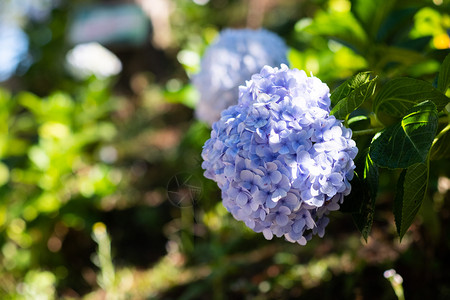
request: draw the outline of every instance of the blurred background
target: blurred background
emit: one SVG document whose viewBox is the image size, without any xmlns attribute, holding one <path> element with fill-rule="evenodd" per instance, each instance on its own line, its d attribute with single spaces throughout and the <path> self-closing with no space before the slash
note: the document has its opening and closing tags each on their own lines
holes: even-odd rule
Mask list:
<svg viewBox="0 0 450 300">
<path fill-rule="evenodd" d="M 373 228 L 367 242 L 362 239 L 349 214 L 333 213 L 324 239 L 316 237 L 304 247 L 278 239 L 267 241 L 228 214 L 220 202 L 220 192 L 215 183 L 202 177 L 200 152 L 211 131 L 207 125 L 195 120 L 193 112 L 199 96 L 189 80 L 199 69 L 202 53 L 223 28 L 265 27 L 281 36 L 290 48 L 288 55 L 290 65 L 314 74 L 333 89 L 357 71 L 374 70 L 383 81 L 396 76 L 408 76 L 433 82 L 444 58 L 450 51 L 450 2 L 445 0 L 359 0 L 137 0 L 133 1 L 57 0 L 0 0 L 0 299 L 304 299 L 401 299 L 401 285 L 382 276 L 386 270 L 393 269 L 403 277 L 403 287 L 406 299 L 450 299 L 450 171 L 448 157 L 432 162 L 428 195 L 412 227 L 399 243 L 391 210 L 397 173 L 382 171 Z"/>
</svg>

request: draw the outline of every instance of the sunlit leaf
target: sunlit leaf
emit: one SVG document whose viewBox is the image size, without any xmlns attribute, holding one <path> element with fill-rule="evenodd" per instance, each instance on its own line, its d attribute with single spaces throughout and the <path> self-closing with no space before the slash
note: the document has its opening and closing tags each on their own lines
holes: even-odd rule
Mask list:
<svg viewBox="0 0 450 300">
<path fill-rule="evenodd" d="M 450 54 L 448 55 L 447 55 L 442 64 L 441 67 L 439 74 L 437 87 L 441 92 L 445 93 L 446 91 L 450 86 Z"/>
<path fill-rule="evenodd" d="M 375 98 L 373 105 L 374 112 L 377 113 L 382 112 L 395 117 L 400 118 L 404 116 L 408 110 L 418 103 L 428 100 L 432 101 L 437 107 L 438 111 L 442 110 L 449 102 L 449 98 L 445 96 L 439 91 L 433 87 L 430 83 L 420 80 L 409 78 L 396 78 L 385 84 Z"/>
<path fill-rule="evenodd" d="M 191 85 L 190 84 L 184 86 L 178 90 L 170 92 L 171 91 L 165 91 L 164 96 L 167 101 L 171 103 L 180 103 L 187 106 L 187 107 L 194 108 L 198 100 L 198 93 L 196 89 Z"/>
<path fill-rule="evenodd" d="M 358 22 L 350 12 L 336 13 L 331 14 L 320 11 L 316 15 L 313 22 L 304 30 L 312 34 L 325 36 L 336 40 L 361 53 L 363 52 L 367 45 L 367 37 L 365 32 Z"/>
<path fill-rule="evenodd" d="M 332 103 L 334 106 L 330 114 L 334 115 L 338 119 L 344 119 L 348 114 L 352 112 L 356 109 L 368 98 L 373 95 L 375 90 L 376 82 L 377 77 L 370 79 L 370 72 L 363 72 L 357 74 L 346 81 L 337 88 L 332 94 L 330 98 Z"/>
<path fill-rule="evenodd" d="M 33 114 L 37 115 L 41 114 L 42 110 L 42 99 L 31 93 L 27 92 L 22 92 L 16 96 L 17 100 L 22 106 L 23 106 L 30 110 Z"/>
<path fill-rule="evenodd" d="M 2 108 L 10 102 L 11 95 L 9 91 L 0 87 L 0 107 Z"/>
<path fill-rule="evenodd" d="M 351 92 L 365 83 L 369 81 L 370 77 L 370 72 L 362 72 L 355 75 L 348 79 L 334 90 L 330 95 L 331 105 L 334 106 L 341 100 L 348 96 Z"/>
<path fill-rule="evenodd" d="M 11 114 L 12 104 L 15 101 L 11 101 L 11 94 L 7 91 L 1 88 L 0 89 L 0 158 L 2 158 L 7 151 L 9 147 L 9 137 L 8 133 L 9 129 L 9 124 L 11 121 Z"/>
<path fill-rule="evenodd" d="M 0 187 L 7 183 L 9 181 L 10 175 L 9 168 L 4 163 L 0 162 Z"/>
<path fill-rule="evenodd" d="M 428 168 L 427 163 L 418 163 L 405 170 L 403 170 L 397 184 L 397 193 L 394 202 L 394 213 L 397 230 L 401 240 L 412 223 L 416 215 L 419 210 L 425 196 L 428 184 Z"/>
<path fill-rule="evenodd" d="M 370 148 L 370 155 L 375 163 L 379 166 L 393 169 L 400 168 L 406 168 L 417 163 L 424 163 L 426 159 L 437 129 L 438 121 L 438 117 L 436 107 L 432 101 L 425 101 L 410 109 L 400 122 L 388 127 L 375 137 Z"/>
</svg>

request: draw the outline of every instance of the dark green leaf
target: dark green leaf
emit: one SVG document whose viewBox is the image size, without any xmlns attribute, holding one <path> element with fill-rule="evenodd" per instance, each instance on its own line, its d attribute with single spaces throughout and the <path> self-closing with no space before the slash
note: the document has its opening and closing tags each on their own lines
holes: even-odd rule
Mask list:
<svg viewBox="0 0 450 300">
<path fill-rule="evenodd" d="M 370 149 L 363 149 L 358 155 L 355 160 L 356 169 L 354 178 L 351 180 L 352 190 L 350 195 L 346 196 L 342 205 L 340 211 L 350 213 L 352 214 L 352 218 L 356 226 L 366 240 L 370 232 L 373 221 L 376 192 L 378 185 L 378 169 L 373 163 L 368 153 Z"/>
<path fill-rule="evenodd" d="M 351 185 L 352 189 L 350 194 L 344 198 L 344 201 L 340 208 L 340 211 L 346 213 L 360 213 L 363 204 L 368 197 L 367 188 L 366 190 L 362 180 L 355 171 L 352 181 L 351 179 Z"/>
<path fill-rule="evenodd" d="M 352 216 L 355 224 L 359 230 L 366 241 L 367 241 L 373 223 L 375 207 L 375 203 L 378 186 L 378 176 L 379 178 L 378 168 L 374 164 L 368 153 L 365 157 L 364 173 L 363 180 L 363 186 L 365 189 L 365 197 L 361 199 L 362 201 L 361 208 L 359 213 L 353 213 Z"/>
<path fill-rule="evenodd" d="M 398 181 L 397 188 L 397 193 L 394 202 L 394 213 L 397 230 L 401 240 L 413 221 L 421 205 L 426 193 L 428 182 L 428 168 L 427 163 L 418 163 L 405 170 L 403 170 Z"/>
<path fill-rule="evenodd" d="M 441 67 L 439 74 L 437 87 L 441 92 L 445 93 L 446 91 L 450 86 L 450 54 L 448 55 L 447 55 L 442 64 Z"/>
<path fill-rule="evenodd" d="M 374 199 L 366 198 L 364 198 L 364 202 L 362 204 L 361 212 L 359 213 L 353 213 L 352 216 L 353 221 L 356 226 L 367 243 L 367 240 L 369 235 L 372 227 L 374 215 L 374 206 L 375 202 Z"/>
<path fill-rule="evenodd" d="M 368 34 L 373 39 L 381 24 L 391 10 L 393 5 L 395 4 L 395 1 L 385 0 L 351 0 L 351 10 L 353 14 Z"/>
<path fill-rule="evenodd" d="M 422 53 L 425 49 L 430 43 L 431 38 L 432 40 L 432 36 L 425 36 L 417 38 L 404 40 L 400 41 L 396 44 L 398 47 L 413 50 Z"/>
<path fill-rule="evenodd" d="M 389 46 L 381 44 L 374 46 L 374 52 L 376 52 L 378 56 L 377 61 L 373 63 L 375 63 L 377 69 L 385 69 L 395 64 L 397 69 L 414 66 L 416 64 L 426 61 L 426 57 L 421 53 L 412 50 L 394 46 Z"/>
<path fill-rule="evenodd" d="M 420 80 L 409 78 L 396 78 L 385 84 L 376 97 L 373 104 L 373 108 L 375 113 L 383 112 L 397 118 L 402 118 L 408 110 L 418 103 L 428 100 L 432 101 L 437 107 L 438 111 L 442 110 L 449 102 L 450 99 L 433 87 L 430 83 Z"/>
<path fill-rule="evenodd" d="M 368 153 L 366 157 L 364 171 L 364 180 L 366 181 L 369 188 L 370 198 L 374 201 L 376 197 L 378 189 L 378 180 L 379 174 L 377 166 L 374 163 L 369 153 Z"/>
<path fill-rule="evenodd" d="M 393 125 L 388 127 L 375 136 L 370 148 L 370 155 L 374 161 L 379 166 L 393 169 L 400 168 L 406 168 L 417 163 L 424 163 L 426 159 L 437 130 L 438 118 L 436 107 L 432 101 L 424 101 L 410 109 L 402 120 Z"/>
<path fill-rule="evenodd" d="M 438 134 L 435 140 L 433 143 L 430 153 L 430 159 L 433 160 L 437 160 L 446 158 L 450 158 L 450 124 L 449 124 Z"/>
<path fill-rule="evenodd" d="M 377 77 L 370 79 L 370 72 L 364 72 L 357 74 L 345 82 L 340 86 L 336 90 L 336 95 L 332 94 L 330 98 L 335 105 L 332 110 L 330 114 L 335 116 L 338 119 L 345 119 L 348 114 L 352 112 L 356 109 L 368 98 L 372 96 L 375 90 L 376 83 Z"/>
<path fill-rule="evenodd" d="M 360 115 L 358 116 L 350 117 L 347 123 L 348 127 L 352 129 L 353 130 L 363 130 L 369 128 L 371 121 L 370 122 L 370 117 L 364 115 Z"/>
<path fill-rule="evenodd" d="M 340 211 L 348 213 L 359 213 L 361 210 L 362 204 L 369 195 L 363 181 L 364 167 L 365 157 L 367 153 L 367 149 L 363 149 L 365 150 L 360 151 L 354 160 L 355 166 L 354 176 L 350 183 L 352 189 L 350 194 L 344 198 L 344 202 L 341 206 Z"/>
<path fill-rule="evenodd" d="M 391 44 L 395 44 L 400 45 L 408 35 L 411 29 L 411 25 L 414 21 L 413 19 L 419 8 L 417 6 L 413 7 L 409 7 L 392 10 L 388 15 L 381 20 L 380 25 L 377 32 L 376 41 L 380 43 Z M 390 3 L 395 5 L 395 1 L 389 1 Z M 409 49 L 415 49 L 413 48 L 408 48 Z"/>
</svg>

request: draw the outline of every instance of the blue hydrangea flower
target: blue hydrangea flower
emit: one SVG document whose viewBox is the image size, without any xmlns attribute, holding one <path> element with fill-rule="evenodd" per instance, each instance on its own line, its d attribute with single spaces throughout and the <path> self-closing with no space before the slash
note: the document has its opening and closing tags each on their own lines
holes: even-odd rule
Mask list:
<svg viewBox="0 0 450 300">
<path fill-rule="evenodd" d="M 274 66 L 278 66 L 283 63 L 287 63 L 286 53 L 287 47 L 282 39 L 275 34 L 263 29 L 256 30 L 246 29 L 227 29 L 222 31 L 214 43 L 208 48 L 203 57 L 201 63 L 201 71 L 193 77 L 192 82 L 200 93 L 200 99 L 195 112 L 198 119 L 211 125 L 214 122 L 220 119 L 220 113 L 228 107 L 237 103 L 239 85 L 250 79 L 252 75 L 260 70 L 264 65 Z M 260 127 L 264 123 L 266 110 L 262 109 L 253 121 Z"/>
<path fill-rule="evenodd" d="M 12 24 L 7 24 L 0 22 L 0 82 L 6 80 L 12 76 L 15 72 L 20 63 L 25 59 L 28 51 L 29 42 L 28 37 L 19 27 Z"/>
<path fill-rule="evenodd" d="M 262 232 L 267 239 L 283 236 L 289 241 L 305 245 L 312 235 L 323 236 L 329 221 L 328 215 L 331 211 L 338 210 L 344 199 L 351 191 L 350 181 L 353 177 L 354 165 L 353 161 L 358 151 L 355 142 L 351 139 L 352 131 L 343 126 L 341 121 L 330 115 L 329 88 L 316 77 L 308 77 L 305 72 L 295 69 L 290 70 L 283 63 L 279 69 L 265 66 L 239 89 L 239 99 L 237 105 L 232 106 L 223 111 L 221 119 L 213 124 L 211 138 L 206 142 L 202 153 L 204 173 L 206 177 L 216 181 L 222 192 L 223 204 L 236 219 L 242 221 L 256 232 Z"/>
</svg>

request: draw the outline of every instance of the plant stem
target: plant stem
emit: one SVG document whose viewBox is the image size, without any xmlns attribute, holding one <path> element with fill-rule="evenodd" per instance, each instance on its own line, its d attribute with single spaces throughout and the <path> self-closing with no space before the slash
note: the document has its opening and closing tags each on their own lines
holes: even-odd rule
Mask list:
<svg viewBox="0 0 450 300">
<path fill-rule="evenodd" d="M 432 147 L 433 145 L 434 147 L 434 144 L 438 141 L 440 137 L 444 135 L 446 132 L 450 130 L 450 124 L 447 125 L 447 126 L 438 133 L 433 141 Z"/>
<path fill-rule="evenodd" d="M 352 137 L 354 137 L 364 135 L 374 134 L 378 132 L 384 128 L 382 127 L 376 127 L 378 128 L 373 128 L 362 130 L 357 131 L 353 131 Z"/>
</svg>

